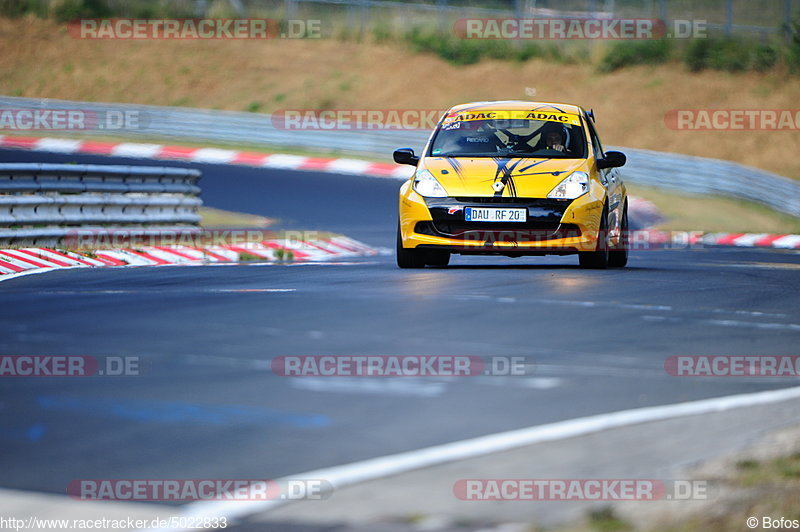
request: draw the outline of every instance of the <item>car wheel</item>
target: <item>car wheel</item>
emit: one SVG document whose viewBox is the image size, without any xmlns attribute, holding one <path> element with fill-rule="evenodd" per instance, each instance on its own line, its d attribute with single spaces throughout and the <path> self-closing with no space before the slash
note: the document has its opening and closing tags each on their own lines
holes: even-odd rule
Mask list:
<svg viewBox="0 0 800 532">
<path fill-rule="evenodd" d="M 398 223 L 397 234 L 396 255 L 397 265 L 401 268 L 423 268 L 426 263 L 426 254 L 424 250 L 410 249 L 403 247 L 401 234 L 399 225 Z"/>
<path fill-rule="evenodd" d="M 609 259 L 608 233 L 607 229 L 608 225 L 607 221 L 608 215 L 607 207 L 604 207 L 601 216 L 600 225 L 598 233 L 598 238 L 596 250 L 588 252 L 579 252 L 579 263 L 582 268 L 603 269 L 607 267 Z"/>
<path fill-rule="evenodd" d="M 446 267 L 449 263 L 451 255 L 449 252 L 445 251 L 432 250 L 428 250 L 427 255 L 425 261 L 427 265 L 431 266 Z"/>
<path fill-rule="evenodd" d="M 627 202 L 623 212 L 621 227 L 620 241 L 617 249 L 613 249 L 609 253 L 608 265 L 612 267 L 625 267 L 628 261 L 629 245 L 629 232 L 628 211 Z"/>
</svg>

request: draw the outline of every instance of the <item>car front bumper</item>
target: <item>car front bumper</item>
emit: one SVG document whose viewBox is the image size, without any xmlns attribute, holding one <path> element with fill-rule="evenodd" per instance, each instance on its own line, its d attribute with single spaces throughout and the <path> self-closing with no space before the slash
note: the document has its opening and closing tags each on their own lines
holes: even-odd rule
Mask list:
<svg viewBox="0 0 800 532">
<path fill-rule="evenodd" d="M 551 254 L 569 254 L 596 249 L 604 201 L 603 190 L 593 190 L 574 200 L 558 200 L 542 198 L 478 197 L 423 198 L 407 185 L 401 190 L 400 207 L 400 229 L 403 247 L 437 249 L 464 254 L 536 255 Z M 489 207 L 527 208 L 527 222 L 466 222 L 464 212 L 465 207 Z"/>
</svg>

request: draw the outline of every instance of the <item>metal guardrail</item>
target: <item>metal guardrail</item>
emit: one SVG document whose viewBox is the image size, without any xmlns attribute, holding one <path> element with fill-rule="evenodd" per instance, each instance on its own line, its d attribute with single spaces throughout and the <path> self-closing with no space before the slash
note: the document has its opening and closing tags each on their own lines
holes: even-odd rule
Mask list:
<svg viewBox="0 0 800 532">
<path fill-rule="evenodd" d="M 155 138 L 223 143 L 234 145 L 265 145 L 271 147 L 294 147 L 333 150 L 349 153 L 382 154 L 388 161 L 392 151 L 398 147 L 411 147 L 418 151 L 424 147 L 430 132 L 423 130 L 337 130 L 333 131 L 305 130 L 294 131 L 275 128 L 270 115 L 264 114 L 165 107 L 0 97 L 0 109 L 54 109 L 81 110 L 100 115 L 107 114 L 134 113 L 138 115 L 137 127 L 127 127 L 114 131 L 99 128 L 80 131 L 86 134 L 110 135 L 132 139 Z M 623 171 L 628 182 L 704 195 L 712 194 L 729 196 L 763 204 L 781 212 L 800 217 L 800 182 L 767 172 L 728 161 L 630 148 L 618 148 L 628 154 L 628 162 Z"/>
<path fill-rule="evenodd" d="M 55 245 L 62 239 L 79 229 L 105 231 L 120 229 L 135 229 L 140 233 L 172 231 L 177 232 L 196 230 L 200 219 L 198 208 L 201 204 L 197 182 L 201 174 L 198 170 L 181 168 L 25 163 L 0 164 L 0 242 L 15 245 Z"/>
<path fill-rule="evenodd" d="M 378 153 L 386 155 L 387 161 L 391 159 L 391 152 L 399 145 L 423 146 L 430 131 L 417 130 L 323 131 L 278 129 L 273 124 L 271 115 L 254 113 L 124 104 L 98 103 L 43 99 L 32 99 L 0 96 L 0 110 L 13 109 L 80 110 L 87 114 L 86 124 L 94 127 L 76 130 L 61 130 L 65 133 L 78 133 L 87 135 L 110 136 L 138 139 L 180 139 L 184 141 L 212 141 L 221 143 L 334 150 L 345 152 Z M 25 130 L 0 129 L 0 134 L 26 134 Z M 121 116 L 130 117 L 121 127 L 116 127 L 117 120 L 125 121 Z M 56 130 L 51 133 L 56 136 L 60 131 Z"/>
<path fill-rule="evenodd" d="M 697 195 L 715 195 L 728 196 L 762 204 L 784 213 L 800 217 L 800 182 L 778 175 L 728 161 L 630 148 L 614 148 L 625 152 L 629 161 L 623 169 L 623 175 L 626 181 L 647 186 L 674 190 Z"/>
</svg>

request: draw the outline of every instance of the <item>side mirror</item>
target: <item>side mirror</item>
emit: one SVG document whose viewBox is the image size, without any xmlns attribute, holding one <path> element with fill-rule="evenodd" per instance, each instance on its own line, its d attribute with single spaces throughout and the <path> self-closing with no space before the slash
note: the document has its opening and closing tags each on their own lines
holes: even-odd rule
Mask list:
<svg viewBox="0 0 800 532">
<path fill-rule="evenodd" d="M 597 165 L 598 169 L 616 168 L 625 165 L 627 159 L 624 153 L 616 151 L 607 151 L 604 158 L 597 160 Z"/>
<path fill-rule="evenodd" d="M 393 151 L 393 157 L 394 161 L 399 164 L 406 164 L 414 166 L 417 166 L 419 161 L 419 157 L 414 154 L 414 150 L 410 148 L 403 148 Z"/>
</svg>

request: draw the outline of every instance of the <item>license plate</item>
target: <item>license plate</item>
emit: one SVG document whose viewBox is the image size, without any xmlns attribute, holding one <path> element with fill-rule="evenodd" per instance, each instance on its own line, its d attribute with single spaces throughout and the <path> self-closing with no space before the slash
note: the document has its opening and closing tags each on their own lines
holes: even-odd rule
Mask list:
<svg viewBox="0 0 800 532">
<path fill-rule="evenodd" d="M 521 208 L 465 207 L 465 219 L 469 222 L 526 222 L 527 212 L 527 208 Z"/>
</svg>

